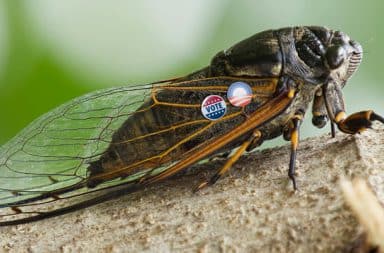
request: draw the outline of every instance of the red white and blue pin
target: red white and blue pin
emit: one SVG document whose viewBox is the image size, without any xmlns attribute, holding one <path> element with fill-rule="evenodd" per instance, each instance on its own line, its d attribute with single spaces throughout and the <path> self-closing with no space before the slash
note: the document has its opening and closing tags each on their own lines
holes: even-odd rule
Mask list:
<svg viewBox="0 0 384 253">
<path fill-rule="evenodd" d="M 220 96 L 216 95 L 209 95 L 203 100 L 201 108 L 201 111 L 203 115 L 206 119 L 213 120 L 217 120 L 224 116 L 226 112 L 227 107 L 226 106 L 225 100 Z"/>
<path fill-rule="evenodd" d="M 230 103 L 234 106 L 239 107 L 243 107 L 249 104 L 252 100 L 252 89 L 248 84 L 244 82 L 239 81 L 231 84 L 228 89 L 227 93 L 227 97 Z"/>
</svg>

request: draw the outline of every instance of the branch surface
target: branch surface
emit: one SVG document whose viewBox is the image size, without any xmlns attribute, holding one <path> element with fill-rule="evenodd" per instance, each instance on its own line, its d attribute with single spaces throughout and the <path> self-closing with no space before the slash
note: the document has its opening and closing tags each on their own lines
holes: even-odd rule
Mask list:
<svg viewBox="0 0 384 253">
<path fill-rule="evenodd" d="M 0 251 L 21 252 L 93 252 L 97 251 L 114 252 L 263 252 L 339 252 L 348 247 L 359 233 L 359 226 L 356 219 L 345 203 L 339 185 L 340 177 L 359 177 L 367 180 L 381 202 L 384 202 L 384 130 L 375 124 L 376 130 L 369 130 L 359 136 L 349 136 L 340 133 L 333 139 L 328 135 L 308 139 L 301 142 L 298 152 L 297 170 L 298 192 L 294 193 L 287 175 L 289 156 L 289 145 L 251 153 L 241 158 L 228 175 L 214 185 L 195 194 L 191 190 L 222 165 L 224 161 L 217 161 L 195 166 L 185 175 L 179 176 L 136 193 L 73 213 L 29 224 L 0 228 Z"/>
</svg>

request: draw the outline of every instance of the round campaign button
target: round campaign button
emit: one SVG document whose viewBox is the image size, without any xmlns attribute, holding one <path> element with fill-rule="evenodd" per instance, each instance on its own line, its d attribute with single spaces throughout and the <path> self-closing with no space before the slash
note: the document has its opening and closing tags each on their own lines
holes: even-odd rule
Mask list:
<svg viewBox="0 0 384 253">
<path fill-rule="evenodd" d="M 221 96 L 215 95 L 208 95 L 203 101 L 201 107 L 201 111 L 204 117 L 210 120 L 217 120 L 224 116 L 226 112 L 226 104 L 224 100 Z"/>
<path fill-rule="evenodd" d="M 247 105 L 251 102 L 252 98 L 252 89 L 247 83 L 238 81 L 231 84 L 228 89 L 227 94 L 228 99 L 231 104 L 237 107 L 243 107 Z"/>
</svg>

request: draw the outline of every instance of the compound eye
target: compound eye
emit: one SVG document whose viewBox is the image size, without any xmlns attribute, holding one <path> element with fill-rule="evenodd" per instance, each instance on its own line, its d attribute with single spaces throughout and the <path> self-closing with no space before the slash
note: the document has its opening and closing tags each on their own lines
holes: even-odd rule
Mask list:
<svg viewBox="0 0 384 253">
<path fill-rule="evenodd" d="M 344 61 L 347 57 L 347 53 L 345 49 L 343 47 L 339 46 L 332 46 L 327 50 L 326 55 L 327 62 L 331 69 L 335 69 L 339 67 Z"/>
</svg>

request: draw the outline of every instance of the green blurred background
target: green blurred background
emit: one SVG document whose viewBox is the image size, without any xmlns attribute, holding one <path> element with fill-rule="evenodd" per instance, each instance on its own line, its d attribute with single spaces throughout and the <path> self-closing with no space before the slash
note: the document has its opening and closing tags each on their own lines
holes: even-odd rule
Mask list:
<svg viewBox="0 0 384 253">
<path fill-rule="evenodd" d="M 265 0 L 256 1 L 236 0 L 208 0 L 182 1 L 172 0 L 152 1 L 144 0 L 138 1 L 60 0 L 0 0 L 0 145 L 8 140 L 35 118 L 70 99 L 94 90 L 108 87 L 144 83 L 187 74 L 209 63 L 211 57 L 217 52 L 230 46 L 234 43 L 262 30 L 294 25 L 320 25 L 342 30 L 361 43 L 365 51 L 362 65 L 345 89 L 345 94 L 348 112 L 371 108 L 382 114 L 384 113 L 383 86 L 384 72 L 381 68 L 384 57 L 384 45 L 383 18 L 384 2 L 380 1 L 343 0 L 339 1 L 324 0 L 320 1 L 299 0 L 291 1 Z M 309 112 L 304 127 L 305 136 L 316 134 L 320 131 L 311 126 Z"/>
</svg>

